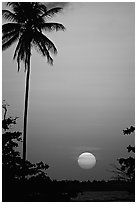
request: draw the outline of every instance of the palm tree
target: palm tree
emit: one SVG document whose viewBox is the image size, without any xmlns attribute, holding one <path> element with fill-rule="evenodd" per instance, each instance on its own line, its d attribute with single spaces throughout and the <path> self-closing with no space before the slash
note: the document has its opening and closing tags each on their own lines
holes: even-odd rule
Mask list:
<svg viewBox="0 0 137 204">
<path fill-rule="evenodd" d="M 58 7 L 52 8 L 48 10 L 46 6 L 39 2 L 9 2 L 5 5 L 9 6 L 10 10 L 3 10 L 2 13 L 4 19 L 10 21 L 10 22 L 3 25 L 2 28 L 3 35 L 2 38 L 2 49 L 4 50 L 10 47 L 14 42 L 18 41 L 15 50 L 13 58 L 17 60 L 18 68 L 18 72 L 20 69 L 20 64 L 22 60 L 25 64 L 26 78 L 26 83 L 25 100 L 24 117 L 23 140 L 23 160 L 25 164 L 26 158 L 26 137 L 27 123 L 28 101 L 29 86 L 30 70 L 30 65 L 31 51 L 33 47 L 41 54 L 46 57 L 47 61 L 50 65 L 53 65 L 53 60 L 50 54 L 57 54 L 57 49 L 51 40 L 47 38 L 43 31 L 54 31 L 65 30 L 65 28 L 62 24 L 58 23 L 50 22 L 48 24 L 47 20 L 51 17 L 60 12 L 62 8 Z"/>
</svg>

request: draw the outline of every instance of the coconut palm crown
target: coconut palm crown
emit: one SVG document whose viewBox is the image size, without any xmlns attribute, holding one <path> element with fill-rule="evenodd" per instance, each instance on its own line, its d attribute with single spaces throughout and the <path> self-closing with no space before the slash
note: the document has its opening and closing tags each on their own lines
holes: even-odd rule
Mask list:
<svg viewBox="0 0 137 204">
<path fill-rule="evenodd" d="M 14 54 L 13 59 L 17 58 L 18 68 L 18 72 L 20 68 L 20 63 L 22 60 L 25 64 L 25 71 L 28 63 L 28 59 L 31 52 L 31 48 L 33 47 L 42 54 L 42 55 L 47 57 L 47 61 L 49 64 L 53 64 L 53 60 L 50 54 L 50 53 L 57 54 L 57 50 L 55 46 L 51 40 L 47 38 L 43 31 L 54 31 L 65 30 L 65 28 L 62 24 L 58 23 L 47 22 L 48 18 L 49 18 L 61 11 L 62 8 L 58 7 L 53 8 L 49 10 L 47 8 L 45 5 L 39 2 L 10 2 L 6 4 L 13 10 L 4 10 L 3 9 L 2 14 L 5 19 L 10 21 L 10 23 L 7 23 L 2 26 L 2 30 L 3 34 L 2 39 L 2 49 L 4 50 L 11 46 L 12 44 L 18 40 L 18 43 L 15 50 Z"/>
<path fill-rule="evenodd" d="M 26 157 L 26 138 L 27 120 L 28 98 L 29 87 L 30 67 L 30 63 L 31 51 L 33 47 L 43 56 L 47 57 L 47 62 L 52 65 L 53 61 L 51 54 L 57 54 L 57 49 L 53 43 L 44 33 L 45 32 L 65 30 L 65 28 L 62 24 L 58 23 L 51 22 L 47 22 L 49 18 L 53 17 L 56 14 L 60 12 L 63 8 L 57 7 L 49 9 L 43 3 L 37 2 L 9 2 L 5 4 L 10 8 L 2 11 L 3 18 L 9 22 L 2 25 L 2 34 L 3 32 L 2 41 L 2 49 L 5 50 L 11 46 L 11 45 L 17 41 L 17 44 L 14 52 L 13 59 L 17 59 L 18 68 L 18 72 L 20 69 L 20 64 L 22 60 L 25 65 L 25 71 L 27 71 L 26 78 L 25 104 L 24 113 L 24 117 L 23 140 L 23 159 L 25 163 Z"/>
</svg>

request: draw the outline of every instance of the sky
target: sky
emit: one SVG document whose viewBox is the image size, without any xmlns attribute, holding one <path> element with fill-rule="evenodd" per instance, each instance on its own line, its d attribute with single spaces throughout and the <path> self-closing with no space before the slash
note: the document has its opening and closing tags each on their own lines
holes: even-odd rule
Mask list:
<svg viewBox="0 0 137 204">
<path fill-rule="evenodd" d="M 135 110 L 135 42 L 134 38 L 135 32 L 134 20 L 135 16 L 134 9 L 134 3 L 124 2 L 111 3 L 75 2 L 61 4 L 64 8 L 62 12 L 52 19 L 52 21 L 61 23 L 66 27 L 66 31 L 55 32 L 46 34 L 54 43 L 58 50 L 58 54 L 54 57 L 54 66 L 47 65 L 46 58 L 39 55 L 36 51 L 32 51 L 29 102 L 28 119 L 27 142 L 27 159 L 33 162 L 43 161 L 51 167 L 46 171 L 52 179 L 63 180 L 61 179 L 94 180 L 110 179 L 113 175 L 110 171 L 112 164 L 117 164 L 117 159 L 123 157 L 129 157 L 126 148 L 129 144 L 134 146 L 134 134 L 127 136 L 123 135 L 122 130 L 134 124 Z M 12 47 L 2 53 L 2 96 L 10 106 L 8 114 L 19 118 L 15 129 L 22 131 L 23 127 L 24 95 L 26 74 L 22 63 L 21 72 L 17 72 L 17 63 L 12 59 L 16 43 Z M 96 158 L 96 165 L 91 170 L 85 170 L 79 167 L 77 162 L 79 155 L 84 152 L 88 152 L 93 153 Z M 60 4 L 56 3 L 48 7 L 58 5 Z"/>
</svg>

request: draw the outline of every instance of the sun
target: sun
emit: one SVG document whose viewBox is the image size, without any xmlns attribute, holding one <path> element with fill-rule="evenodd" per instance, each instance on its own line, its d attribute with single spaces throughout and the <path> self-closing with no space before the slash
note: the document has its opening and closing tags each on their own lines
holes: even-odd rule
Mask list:
<svg viewBox="0 0 137 204">
<path fill-rule="evenodd" d="M 78 163 L 81 168 L 85 169 L 89 169 L 93 168 L 96 164 L 96 160 L 95 156 L 91 153 L 87 152 L 83 153 L 78 157 Z"/>
</svg>

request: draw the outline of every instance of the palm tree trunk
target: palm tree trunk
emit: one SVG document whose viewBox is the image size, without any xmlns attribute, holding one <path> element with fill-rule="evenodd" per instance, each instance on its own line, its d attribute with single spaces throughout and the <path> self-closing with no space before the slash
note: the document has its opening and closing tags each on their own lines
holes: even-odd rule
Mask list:
<svg viewBox="0 0 137 204">
<path fill-rule="evenodd" d="M 27 69 L 26 84 L 25 98 L 25 102 L 24 117 L 24 121 L 23 136 L 23 166 L 24 172 L 23 170 L 24 177 L 25 179 L 25 170 L 26 154 L 26 148 L 27 142 L 26 138 L 27 128 L 27 122 L 28 106 L 28 102 L 29 94 L 28 96 L 29 92 L 29 86 L 30 70 L 30 51 L 28 55 Z"/>
</svg>

